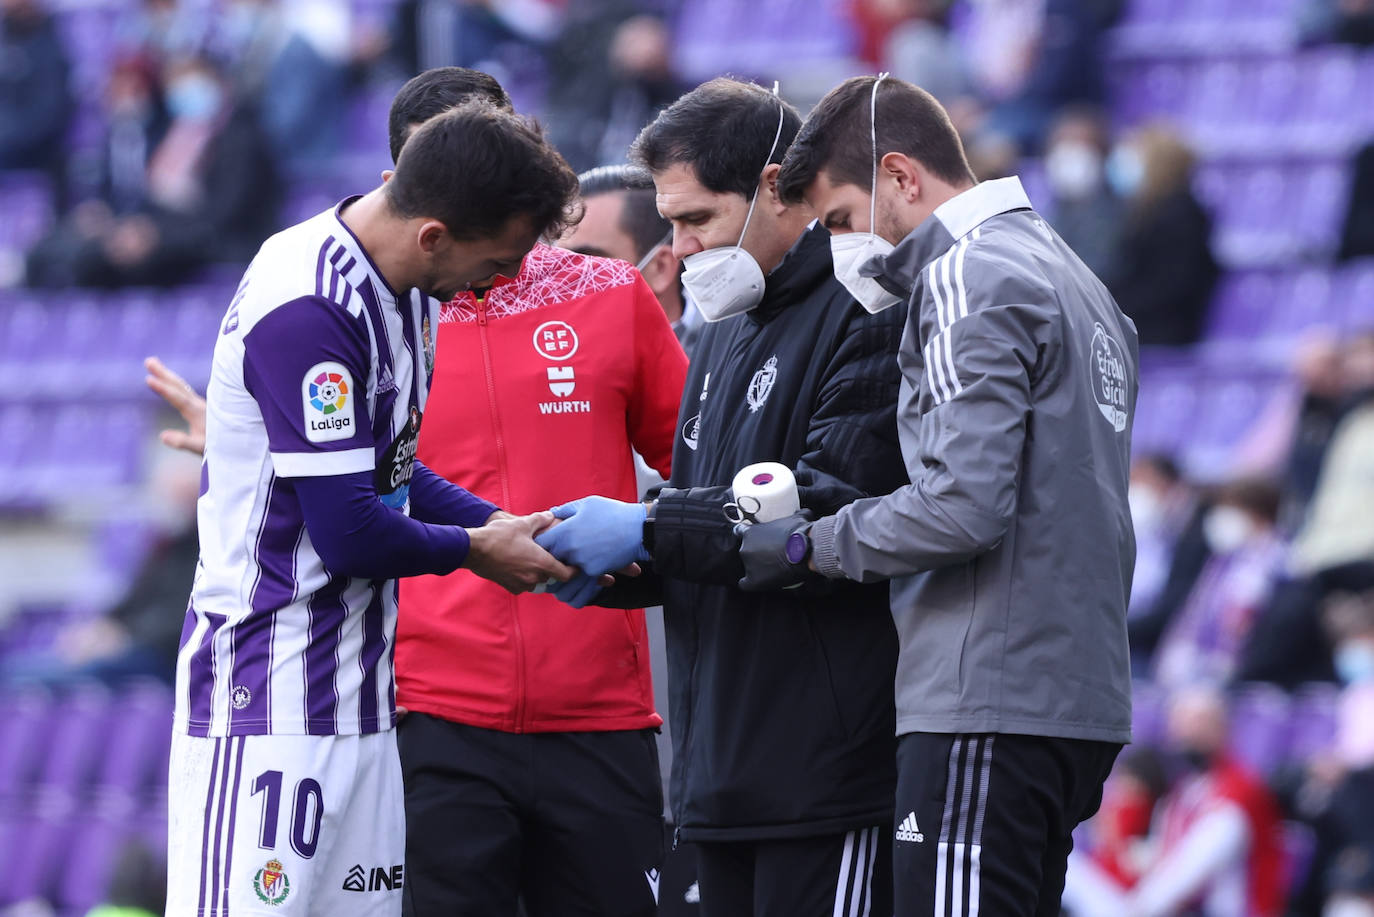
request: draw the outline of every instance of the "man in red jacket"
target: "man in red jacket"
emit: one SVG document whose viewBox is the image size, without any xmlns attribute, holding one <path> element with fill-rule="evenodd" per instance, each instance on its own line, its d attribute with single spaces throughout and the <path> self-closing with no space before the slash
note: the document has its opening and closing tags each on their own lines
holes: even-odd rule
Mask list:
<svg viewBox="0 0 1374 917">
<path fill-rule="evenodd" d="M 407 822 L 406 914 L 515 916 L 520 897 L 529 915 L 654 915 L 663 841 L 663 800 L 654 734 L 662 721 L 655 711 L 643 612 L 607 610 L 573 614 L 550 595 L 511 596 L 475 577 L 451 576 L 403 580 L 396 647 L 397 705 L 410 711 L 399 727 Z M 445 352 L 435 371 L 418 457 L 440 475 L 513 512 L 524 505 L 541 509 L 589 492 L 631 501 L 637 497 L 632 449 L 667 477 L 687 360 L 656 297 L 632 264 L 537 244 L 513 279 L 501 278 L 487 291 L 460 294 L 441 311 L 436 343 Z M 393 100 L 390 123 L 393 158 L 416 125 L 476 94 L 508 109 L 509 101 L 491 77 L 458 68 L 439 68 L 412 78 Z M 192 435 L 164 443 L 195 449 L 197 398 L 176 375 L 150 361 L 150 384 L 187 416 Z"/>
<path fill-rule="evenodd" d="M 655 711 L 643 612 L 571 613 L 551 595 L 512 596 L 467 575 L 404 580 L 396 650 L 397 702 L 410 711 L 397 734 L 405 779 L 408 832 L 406 882 L 409 911 L 419 917 L 435 914 L 514 915 L 521 896 L 530 915 L 653 915 L 663 843 L 661 786 L 654 732 L 662 721 Z M 437 363 L 418 457 L 439 474 L 510 511 L 552 506 L 589 491 L 631 501 L 637 497 L 632 449 L 667 477 L 687 362 L 661 306 L 633 265 L 538 244 L 513 279 L 500 278 L 488 291 L 462 294 L 444 306 L 435 334 L 444 358 Z M 416 124 L 453 103 L 425 87 L 422 73 L 394 101 L 392 123 Z"/>
</svg>

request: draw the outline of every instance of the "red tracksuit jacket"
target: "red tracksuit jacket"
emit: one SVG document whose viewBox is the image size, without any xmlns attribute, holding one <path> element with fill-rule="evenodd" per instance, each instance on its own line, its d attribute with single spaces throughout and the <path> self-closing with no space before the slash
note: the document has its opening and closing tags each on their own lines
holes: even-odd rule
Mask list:
<svg viewBox="0 0 1374 917">
<path fill-rule="evenodd" d="M 667 478 L 687 361 L 656 298 L 636 270 L 622 261 L 584 256 L 540 244 L 529 253 L 517 277 L 494 286 L 481 301 L 466 293 L 443 307 L 437 340 L 438 357 L 417 457 L 437 473 L 515 514 L 526 514 L 593 493 L 631 501 L 637 497 L 632 447 Z M 603 731 L 657 727 L 643 612 L 588 608 L 577 611 L 544 594 L 514 595 L 462 569 L 445 577 L 425 576 L 402 581 L 396 652 L 397 704 L 467 725 L 512 732 Z"/>
</svg>

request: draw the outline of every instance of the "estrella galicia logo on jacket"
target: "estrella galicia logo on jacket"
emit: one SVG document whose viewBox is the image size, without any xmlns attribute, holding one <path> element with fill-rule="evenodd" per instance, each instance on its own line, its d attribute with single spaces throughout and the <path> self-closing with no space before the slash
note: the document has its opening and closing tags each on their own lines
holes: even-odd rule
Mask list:
<svg viewBox="0 0 1374 917">
<path fill-rule="evenodd" d="M 562 361 L 570 358 L 576 353 L 579 346 L 579 340 L 575 331 L 571 325 L 563 321 L 554 320 L 543 323 L 536 328 L 533 338 L 533 344 L 537 353 L 544 358 L 556 361 Z"/>
<path fill-rule="evenodd" d="M 355 864 L 348 872 L 341 886 L 343 891 L 356 892 L 390 891 L 403 888 L 404 866 L 400 865 L 372 867 L 369 871 L 359 864 Z"/>
<path fill-rule="evenodd" d="M 685 443 L 691 450 L 696 451 L 698 447 L 701 421 L 701 415 L 697 414 L 690 418 L 683 427 L 682 434 Z"/>
<path fill-rule="evenodd" d="M 408 499 L 409 484 L 412 477 L 422 416 L 417 407 L 411 405 L 408 420 L 400 433 L 392 442 L 378 463 L 374 475 L 374 483 L 379 496 L 383 503 L 393 509 L 402 510 Z"/>
<path fill-rule="evenodd" d="M 1101 323 L 1096 323 L 1090 356 L 1094 393 L 1100 411 L 1118 433 L 1123 432 L 1127 424 L 1127 400 L 1128 396 L 1127 367 L 1123 349 L 1109 334 Z"/>
<path fill-rule="evenodd" d="M 327 361 L 312 366 L 306 373 L 302 381 L 303 413 L 307 440 L 314 443 L 330 442 L 351 438 L 354 434 L 354 400 L 356 396 L 350 371 L 340 363 Z"/>
<path fill-rule="evenodd" d="M 570 396 L 575 389 L 575 375 L 573 366 L 548 366 L 547 371 L 547 376 L 551 392 L 561 398 Z"/>
<path fill-rule="evenodd" d="M 777 358 L 776 354 L 767 359 L 763 366 L 753 376 L 746 394 L 747 402 L 751 413 L 756 412 L 762 408 L 771 393 L 777 377 Z"/>
<path fill-rule="evenodd" d="M 273 857 L 255 875 L 253 881 L 254 890 L 258 898 L 265 903 L 274 906 L 280 905 L 288 896 L 290 892 L 290 882 L 283 868 L 283 864 Z"/>
<path fill-rule="evenodd" d="M 423 318 L 421 329 L 422 344 L 427 375 L 433 373 L 435 358 L 435 350 L 430 318 L 428 314 Z"/>
</svg>

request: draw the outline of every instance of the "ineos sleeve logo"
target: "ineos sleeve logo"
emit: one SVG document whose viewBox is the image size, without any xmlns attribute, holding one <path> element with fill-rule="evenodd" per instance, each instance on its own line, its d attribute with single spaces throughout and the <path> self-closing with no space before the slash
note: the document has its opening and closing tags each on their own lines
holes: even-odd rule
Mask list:
<svg viewBox="0 0 1374 917">
<path fill-rule="evenodd" d="M 562 321 L 549 321 L 538 326 L 534 333 L 533 340 L 534 348 L 539 355 L 547 359 L 558 361 L 569 359 L 577 352 L 579 341 L 576 333 L 570 324 Z"/>
</svg>

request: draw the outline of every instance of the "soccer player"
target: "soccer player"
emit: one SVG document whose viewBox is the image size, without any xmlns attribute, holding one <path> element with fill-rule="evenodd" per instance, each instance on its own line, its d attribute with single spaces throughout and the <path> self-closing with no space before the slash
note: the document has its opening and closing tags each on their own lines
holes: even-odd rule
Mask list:
<svg viewBox="0 0 1374 917">
<path fill-rule="evenodd" d="M 862 495 L 886 492 L 906 480 L 896 439 L 897 356 L 902 312 L 868 315 L 833 277 L 828 238 L 806 206 L 791 206 L 778 199 L 775 181 L 780 161 L 801 123 L 796 110 L 757 85 L 718 78 L 684 95 L 641 132 L 632 153 L 654 175 L 659 211 L 672 223 L 674 253 L 686 257 L 685 284 L 708 323 L 693 355 L 678 421 L 670 481 L 650 507 L 593 496 L 555 510 L 567 520 L 539 537 L 555 554 L 593 574 L 639 556 L 653 559 L 643 581 L 599 597 L 602 604 L 660 599 L 665 609 L 674 751 L 672 805 L 679 837 L 696 845 L 702 917 L 885 913 L 890 906 L 890 817 L 895 783 L 892 690 L 896 648 L 886 587 L 854 584 L 763 597 L 742 592 L 736 538 L 727 510 L 734 473 L 751 462 L 773 459 L 797 470 L 804 504 L 827 513 Z"/>
<path fill-rule="evenodd" d="M 898 780 L 894 832 L 895 912 L 905 915 L 1058 915 L 1074 827 L 1098 809 L 1104 780 L 1130 731 L 1130 684 L 1126 620 L 1135 548 L 1127 499 L 1131 424 L 1137 392 L 1137 332 L 1102 284 L 1032 208 L 1016 177 L 977 184 L 947 113 L 930 94 L 902 80 L 866 77 L 847 80 L 818 103 L 788 155 L 779 182 L 784 199 L 807 201 L 834 235 L 837 275 L 872 309 L 910 302 L 900 361 L 904 379 L 898 421 L 910 484 L 885 496 L 860 500 L 816 521 L 798 516 L 750 528 L 741 548 L 749 588 L 776 588 L 815 580 L 817 571 L 831 583 L 892 581 L 892 607 L 902 647 L 897 673 Z"/>
<path fill-rule="evenodd" d="M 575 200 L 576 176 L 531 125 L 490 105 L 474 102 L 433 119 L 413 135 L 389 183 L 268 239 L 248 269 L 224 319 L 212 367 L 199 517 L 202 548 L 177 667 L 177 700 L 169 793 L 169 913 L 399 914 L 404 876 L 404 826 L 391 659 L 396 625 L 396 577 L 468 568 L 516 592 L 574 575 L 531 542 L 548 516 L 512 517 L 433 474 L 414 458 L 434 364 L 439 301 L 516 268 L 540 235 L 561 233 Z"/>
</svg>

